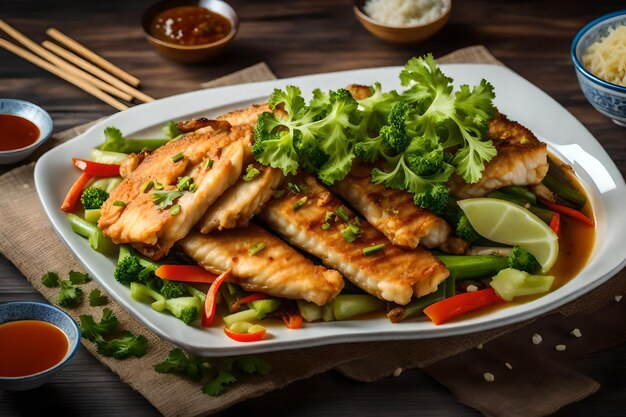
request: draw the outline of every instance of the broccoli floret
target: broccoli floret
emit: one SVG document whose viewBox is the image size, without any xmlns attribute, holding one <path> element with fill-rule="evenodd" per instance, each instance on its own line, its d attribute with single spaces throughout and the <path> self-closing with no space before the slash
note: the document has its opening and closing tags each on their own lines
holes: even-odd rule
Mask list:
<svg viewBox="0 0 626 417">
<path fill-rule="evenodd" d="M 411 139 L 407 133 L 406 128 L 406 122 L 407 118 L 413 109 L 411 105 L 405 101 L 398 101 L 392 106 L 387 120 L 387 124 L 381 128 L 380 135 L 385 143 L 393 150 L 398 153 L 402 152 L 409 146 Z"/>
<path fill-rule="evenodd" d="M 440 171 L 444 163 L 444 154 L 442 146 L 438 146 L 428 152 L 422 153 L 407 153 L 407 161 L 412 171 L 421 176 L 426 176 L 434 174 L 439 171 Z"/>
<path fill-rule="evenodd" d="M 162 295 L 167 299 L 182 297 L 187 295 L 187 290 L 182 282 L 174 281 L 163 279 L 163 285 L 160 290 L 161 295 Z"/>
<path fill-rule="evenodd" d="M 161 311 L 165 310 L 169 311 L 176 317 L 187 324 L 198 318 L 201 310 L 202 304 L 201 300 L 195 296 L 166 299 L 163 295 L 149 288 L 145 285 L 133 281 L 130 286 L 131 290 L 131 297 L 138 301 L 150 303 L 152 308 L 156 311 Z"/>
<path fill-rule="evenodd" d="M 448 206 L 449 196 L 449 190 L 444 184 L 435 184 L 428 189 L 422 192 L 415 193 L 414 198 L 414 203 L 421 208 L 429 210 L 437 215 L 442 215 Z"/>
<path fill-rule="evenodd" d="M 541 266 L 536 259 L 531 253 L 524 249 L 518 246 L 514 246 L 511 254 L 508 259 L 508 263 L 511 268 L 522 271 L 532 274 L 540 270 Z"/>
<path fill-rule="evenodd" d="M 85 210 L 86 209 L 100 209 L 109 196 L 109 193 L 102 189 L 92 186 L 90 186 L 83 191 L 81 195 L 81 202 Z"/>
<path fill-rule="evenodd" d="M 126 246 L 122 244 L 118 258 L 118 262 L 114 271 L 114 278 L 121 283 L 125 285 L 129 285 L 133 282 L 137 282 L 146 283 L 154 277 L 154 272 L 160 265 L 137 255 Z"/>
<path fill-rule="evenodd" d="M 470 244 L 474 242 L 480 238 L 480 236 L 474 229 L 465 214 L 462 214 L 459 218 L 458 222 L 456 223 L 455 230 L 455 234 L 460 238 L 470 243 Z"/>
<path fill-rule="evenodd" d="M 66 216 L 70 225 L 70 226 L 75 233 L 88 239 L 90 246 L 98 252 L 105 254 L 110 254 L 114 253 L 116 246 L 109 238 L 105 236 L 99 228 L 94 224 L 88 222 L 80 217 L 70 213 Z"/>
<path fill-rule="evenodd" d="M 171 140 L 169 139 L 133 139 L 125 138 L 119 129 L 112 127 L 107 127 L 104 131 L 105 140 L 98 148 L 99 150 L 123 153 L 138 153 L 145 149 L 152 151 L 165 144 Z"/>
</svg>

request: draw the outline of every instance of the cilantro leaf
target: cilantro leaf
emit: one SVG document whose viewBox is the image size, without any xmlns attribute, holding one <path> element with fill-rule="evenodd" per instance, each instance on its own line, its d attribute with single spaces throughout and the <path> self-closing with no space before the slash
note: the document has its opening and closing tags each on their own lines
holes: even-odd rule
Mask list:
<svg viewBox="0 0 626 417">
<path fill-rule="evenodd" d="M 186 353 L 179 348 L 175 348 L 170 352 L 168 356 L 163 362 L 159 363 L 154 366 L 155 371 L 159 373 L 175 373 L 185 375 L 195 381 L 199 381 L 205 373 L 211 370 L 211 365 L 205 361 L 192 355 Z"/>
<path fill-rule="evenodd" d="M 217 396 L 224 392 L 228 386 L 236 382 L 237 380 L 235 376 L 228 371 L 224 369 L 222 369 L 214 380 L 208 383 L 202 385 L 202 392 L 208 395 L 213 396 Z"/>
<path fill-rule="evenodd" d="M 80 302 L 82 297 L 82 290 L 74 285 L 68 280 L 60 280 L 60 290 L 59 294 L 57 298 L 57 302 L 60 306 L 64 307 L 69 308 L 77 306 Z"/>
<path fill-rule="evenodd" d="M 42 280 L 43 285 L 44 285 L 49 288 L 58 287 L 59 285 L 59 278 L 57 274 L 53 272 L 47 272 L 47 273 L 43 275 L 41 280 Z"/>
<path fill-rule="evenodd" d="M 105 356 L 121 359 L 127 358 L 131 356 L 140 357 L 146 353 L 148 345 L 147 339 L 142 335 L 136 336 L 129 331 L 125 331 L 120 338 L 99 342 L 97 345 L 97 352 Z"/>
<path fill-rule="evenodd" d="M 90 281 L 90 278 L 88 274 L 75 271 L 70 271 L 68 275 L 69 280 L 72 284 L 76 285 L 83 284 Z"/>
<path fill-rule="evenodd" d="M 89 315 L 80 315 L 79 317 L 82 336 L 95 343 L 99 343 L 105 341 L 104 337 L 117 329 L 119 325 L 118 319 L 109 308 L 104 308 L 102 318 L 99 323 L 95 322 L 93 316 Z"/>
<path fill-rule="evenodd" d="M 89 294 L 89 305 L 93 307 L 100 306 L 104 305 L 108 303 L 108 297 L 102 294 L 100 290 L 98 289 L 93 289 Z"/>
<path fill-rule="evenodd" d="M 265 360 L 257 356 L 249 355 L 236 358 L 233 362 L 234 366 L 241 371 L 248 374 L 252 374 L 267 375 L 271 371 L 271 367 Z"/>
<path fill-rule="evenodd" d="M 175 190 L 169 190 L 167 191 L 155 191 L 152 196 L 152 200 L 157 207 L 157 208 L 161 210 L 169 207 L 173 205 L 175 200 L 182 196 L 183 192 Z"/>
</svg>

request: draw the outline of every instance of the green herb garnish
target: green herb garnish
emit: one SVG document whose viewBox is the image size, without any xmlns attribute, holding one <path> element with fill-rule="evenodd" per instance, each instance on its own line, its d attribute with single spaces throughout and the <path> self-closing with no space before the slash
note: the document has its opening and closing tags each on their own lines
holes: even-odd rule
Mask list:
<svg viewBox="0 0 626 417">
<path fill-rule="evenodd" d="M 73 284 L 76 285 L 83 284 L 90 281 L 90 278 L 88 274 L 75 271 L 70 271 L 68 274 L 69 281 Z"/>
<path fill-rule="evenodd" d="M 384 250 L 385 246 L 385 244 L 377 244 L 379 245 L 374 245 L 369 247 L 363 248 L 362 253 L 366 256 L 368 256 Z"/>
<path fill-rule="evenodd" d="M 93 289 L 89 294 L 88 299 L 89 297 L 89 305 L 92 307 L 100 306 L 105 305 L 108 303 L 108 297 L 102 294 L 100 290 L 98 289 Z"/>
<path fill-rule="evenodd" d="M 252 164 L 249 164 L 246 169 L 246 173 L 242 178 L 244 181 L 249 182 L 251 181 L 260 175 L 260 171 Z"/>
<path fill-rule="evenodd" d="M 176 204 L 172 206 L 169 211 L 170 215 L 175 216 L 173 215 L 177 215 L 181 210 L 181 206 L 178 204 Z"/>
<path fill-rule="evenodd" d="M 189 176 L 186 176 L 182 177 L 178 177 L 177 187 L 176 185 L 177 190 L 182 191 L 189 190 L 191 185 L 193 184 L 193 180 L 194 179 Z"/>
<path fill-rule="evenodd" d="M 176 154 L 171 157 L 172 161 L 175 163 L 179 161 L 184 158 L 184 154 L 181 152 Z"/>
<path fill-rule="evenodd" d="M 125 201 L 117 200 L 113 202 L 113 206 L 121 207 L 125 207 L 126 205 Z"/>
<path fill-rule="evenodd" d="M 59 278 L 57 274 L 53 272 L 47 272 L 47 273 L 43 275 L 41 280 L 42 280 L 43 285 L 44 285 L 49 288 L 58 287 L 59 285 Z"/>
<path fill-rule="evenodd" d="M 344 230 L 341 233 L 345 241 L 351 243 L 358 239 L 361 235 L 361 231 L 357 225 L 353 224 L 348 224 Z"/>
<path fill-rule="evenodd" d="M 266 243 L 262 242 L 259 243 L 249 248 L 249 253 L 250 255 L 254 255 L 266 248 Z"/>
<path fill-rule="evenodd" d="M 324 230 L 329 230 L 331 226 L 329 223 L 323 223 L 321 227 L 323 231 Z"/>
<path fill-rule="evenodd" d="M 346 212 L 344 207 L 342 206 L 336 210 L 336 213 L 342 221 L 347 222 L 348 222 L 349 218 L 348 214 Z"/>
<path fill-rule="evenodd" d="M 293 206 L 294 211 L 295 211 L 302 207 L 307 201 L 307 196 L 304 196 L 294 203 Z"/>
<path fill-rule="evenodd" d="M 212 168 L 213 166 L 214 161 L 210 158 L 207 158 L 206 162 L 205 163 L 205 167 L 208 168 Z"/>
<path fill-rule="evenodd" d="M 141 192 L 144 193 L 148 192 L 154 185 L 154 181 L 148 181 L 141 185 Z"/>
<path fill-rule="evenodd" d="M 174 204 L 175 200 L 183 195 L 183 192 L 175 190 L 171 190 L 167 191 L 157 191 L 152 194 L 151 198 L 154 203 L 158 209 L 164 209 Z"/>
</svg>

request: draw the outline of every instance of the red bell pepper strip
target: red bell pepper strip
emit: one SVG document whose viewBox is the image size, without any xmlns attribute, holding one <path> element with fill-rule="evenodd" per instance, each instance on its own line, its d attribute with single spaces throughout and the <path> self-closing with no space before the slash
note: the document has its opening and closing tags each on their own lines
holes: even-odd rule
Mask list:
<svg viewBox="0 0 626 417">
<path fill-rule="evenodd" d="M 84 160 L 76 158 L 73 158 L 73 162 L 75 166 L 84 172 L 96 177 L 105 177 L 120 176 L 120 165 L 112 164 L 105 164 L 92 161 Z"/>
<path fill-rule="evenodd" d="M 302 327 L 303 322 L 303 318 L 298 311 L 289 312 L 285 310 L 282 314 L 282 318 L 288 329 L 298 329 Z"/>
<path fill-rule="evenodd" d="M 265 338 L 266 332 L 265 327 L 261 330 L 251 333 L 238 333 L 231 330 L 225 325 L 224 330 L 225 334 L 230 338 L 236 341 L 243 342 L 252 342 L 259 341 Z"/>
<path fill-rule="evenodd" d="M 78 179 L 77 179 L 68 192 L 61 206 L 61 210 L 68 213 L 72 212 L 77 201 L 79 200 L 83 190 L 87 183 L 91 180 L 93 176 L 85 172 L 82 172 Z"/>
<path fill-rule="evenodd" d="M 229 309 L 231 313 L 237 312 L 241 307 L 242 305 L 247 304 L 254 301 L 267 299 L 269 296 L 265 294 L 259 293 L 254 293 L 243 297 L 239 299 L 232 304 Z"/>
<path fill-rule="evenodd" d="M 199 266 L 193 265 L 179 265 L 165 264 L 156 269 L 155 273 L 159 278 L 175 281 L 205 283 L 213 283 L 216 279 L 216 275 Z"/>
<path fill-rule="evenodd" d="M 207 293 L 203 310 L 201 323 L 203 327 L 207 327 L 211 325 L 215 314 L 217 301 L 217 296 L 220 285 L 231 275 L 232 269 L 228 269 L 228 270 L 217 277 L 210 287 Z"/>
<path fill-rule="evenodd" d="M 555 213 L 552 218 L 550 222 L 550 228 L 554 231 L 558 238 L 560 235 L 560 215 L 559 213 Z"/>
<path fill-rule="evenodd" d="M 581 222 L 591 227 L 595 226 L 595 221 L 589 218 L 584 215 L 579 211 L 563 205 L 558 204 L 542 198 L 540 201 L 542 204 L 551 210 L 564 215 L 568 217 Z"/>
<path fill-rule="evenodd" d="M 434 324 L 439 325 L 467 312 L 475 310 L 485 306 L 505 301 L 498 296 L 494 289 L 491 288 L 473 292 L 462 293 L 435 303 L 425 308 L 423 311 L 431 320 Z"/>
</svg>

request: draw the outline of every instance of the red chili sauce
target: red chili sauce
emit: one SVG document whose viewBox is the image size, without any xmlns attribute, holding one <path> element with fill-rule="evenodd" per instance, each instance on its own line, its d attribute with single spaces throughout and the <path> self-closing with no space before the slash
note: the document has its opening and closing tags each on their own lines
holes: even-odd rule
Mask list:
<svg viewBox="0 0 626 417">
<path fill-rule="evenodd" d="M 230 33 L 231 25 L 228 19 L 221 15 L 199 6 L 182 6 L 166 10 L 155 17 L 151 24 L 150 32 L 152 36 L 162 41 L 175 44 L 187 46 L 204 45 L 216 42 L 224 38 Z"/>
<path fill-rule="evenodd" d="M 5 151 L 14 150 L 26 147 L 33 144 L 40 137 L 40 130 L 34 123 L 27 119 L 17 115 L 9 114 L 0 114 L 0 151 Z"/>
<path fill-rule="evenodd" d="M 35 374 L 51 368 L 60 362 L 68 352 L 69 346 L 68 338 L 62 330 L 50 323 L 38 320 L 19 320 L 5 323 L 0 325 L 0 377 L 17 377 Z"/>
</svg>

